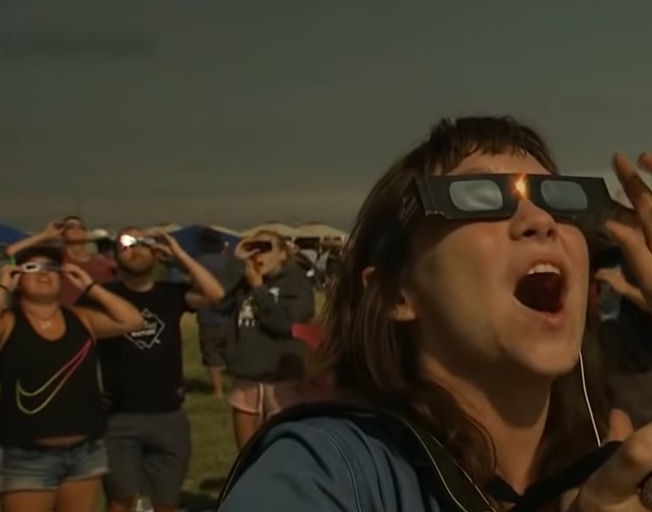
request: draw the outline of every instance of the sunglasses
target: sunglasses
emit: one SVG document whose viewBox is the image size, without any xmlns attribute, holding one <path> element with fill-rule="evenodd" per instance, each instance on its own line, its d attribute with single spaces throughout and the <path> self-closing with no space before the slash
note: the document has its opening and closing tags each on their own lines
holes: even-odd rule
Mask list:
<svg viewBox="0 0 652 512">
<path fill-rule="evenodd" d="M 122 235 L 119 239 L 118 243 L 121 248 L 127 248 L 139 245 L 143 246 L 152 247 L 156 246 L 157 242 L 155 238 L 149 237 L 135 237 L 131 235 Z"/>
<path fill-rule="evenodd" d="M 243 244 L 243 248 L 247 251 L 252 252 L 256 252 L 260 254 L 271 252 L 273 248 L 272 242 L 268 241 L 260 240 L 253 240 L 255 241 L 250 241 Z"/>
<path fill-rule="evenodd" d="M 46 263 L 28 262 L 19 266 L 21 272 L 24 273 L 49 272 L 60 272 L 61 270 L 60 266 L 56 264 L 52 263 Z"/>
<path fill-rule="evenodd" d="M 586 230 L 598 230 L 610 214 L 613 206 L 603 178 L 520 174 L 483 174 L 459 176 L 433 176 L 417 177 L 410 186 L 402 201 L 399 219 L 402 228 L 406 228 L 425 217 L 437 216 L 449 221 L 464 220 L 498 220 L 513 217 L 520 200 L 528 200 L 551 215 L 557 221 L 575 224 Z"/>
</svg>

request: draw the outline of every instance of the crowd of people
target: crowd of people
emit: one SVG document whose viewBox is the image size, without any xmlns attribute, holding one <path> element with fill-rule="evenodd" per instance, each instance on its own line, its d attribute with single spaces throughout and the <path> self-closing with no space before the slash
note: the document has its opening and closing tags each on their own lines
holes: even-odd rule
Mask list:
<svg viewBox="0 0 652 512">
<path fill-rule="evenodd" d="M 615 207 L 602 178 L 562 176 L 546 143 L 533 129 L 509 117 L 470 117 L 440 121 L 420 144 L 389 168 L 365 199 L 344 252 L 333 263 L 316 353 L 299 333 L 316 320 L 313 286 L 294 247 L 276 233 L 263 231 L 231 248 L 212 232 L 202 234 L 200 256 L 195 260 L 169 234 L 151 236 L 133 227 L 120 231 L 110 256 L 85 253 L 86 233 L 82 220 L 71 216 L 6 249 L 12 260 L 0 270 L 0 470 L 3 511 L 91 512 L 103 486 L 109 512 L 128 512 L 136 496 L 148 495 L 156 512 L 176 511 L 191 452 L 188 420 L 184 412 L 180 317 L 187 312 L 197 312 L 202 360 L 209 372 L 215 396 L 222 399 L 224 370 L 234 379 L 230 396 L 235 441 L 241 452 L 218 501 L 220 512 L 310 510 L 327 512 L 454 511 L 639 512 L 652 509 L 652 416 L 648 398 L 652 398 L 652 194 L 628 159 L 617 153 L 612 165 L 633 207 Z M 160 260 L 172 261 L 185 272 L 186 281 L 157 281 L 156 266 Z M 638 166 L 652 172 L 652 155 L 641 155 Z M 310 383 L 327 382 L 325 389 L 310 390 Z"/>
<path fill-rule="evenodd" d="M 212 377 L 216 395 L 221 397 L 221 372 L 225 368 L 234 379 L 229 400 L 233 411 L 234 439 L 242 447 L 265 419 L 298 401 L 308 346 L 293 335 L 293 326 L 312 323 L 316 314 L 312 284 L 303 268 L 295 262 L 288 242 L 273 232 L 260 232 L 231 249 L 210 229 L 201 234 L 199 259 L 192 258 L 173 237 L 162 232 L 153 236 L 131 226 L 118 232 L 112 254 L 90 252 L 86 227 L 77 216 L 50 223 L 44 230 L 5 248 L 10 261 L 1 270 L 0 365 L 0 425 L 2 510 L 10 512 L 96 512 L 99 493 L 103 488 L 108 512 L 130 512 L 138 498 L 146 496 L 156 512 L 176 511 L 191 455 L 190 426 L 183 408 L 184 394 L 181 319 L 186 312 L 197 312 L 202 358 Z M 172 281 L 157 279 L 160 261 L 183 268 L 185 279 Z"/>
</svg>

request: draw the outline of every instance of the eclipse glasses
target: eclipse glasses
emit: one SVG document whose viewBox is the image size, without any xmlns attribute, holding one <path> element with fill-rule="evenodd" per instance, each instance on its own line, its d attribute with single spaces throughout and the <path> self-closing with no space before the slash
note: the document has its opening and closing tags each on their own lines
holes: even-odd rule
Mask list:
<svg viewBox="0 0 652 512">
<path fill-rule="evenodd" d="M 120 247 L 125 248 L 131 247 L 139 245 L 148 247 L 152 247 L 157 246 L 159 242 L 155 238 L 151 237 L 135 237 L 131 235 L 126 235 L 126 234 L 119 237 L 118 243 Z"/>
<path fill-rule="evenodd" d="M 551 215 L 557 221 L 575 224 L 587 231 L 598 230 L 609 217 L 612 207 L 611 199 L 603 179 L 594 177 L 576 177 L 552 175 L 512 174 L 477 174 L 473 175 L 416 177 L 403 197 L 398 221 L 403 229 L 407 228 L 425 217 L 439 217 L 451 221 L 508 219 L 515 213 L 520 199 L 528 200 Z"/>
<path fill-rule="evenodd" d="M 58 264 L 51 263 L 27 262 L 19 266 L 20 272 L 23 273 L 49 272 L 60 272 L 61 268 Z"/>
</svg>

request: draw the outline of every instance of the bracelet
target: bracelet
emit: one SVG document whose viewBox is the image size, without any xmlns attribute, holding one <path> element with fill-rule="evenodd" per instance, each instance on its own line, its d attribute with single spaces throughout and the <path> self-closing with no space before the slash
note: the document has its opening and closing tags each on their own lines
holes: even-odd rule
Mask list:
<svg viewBox="0 0 652 512">
<path fill-rule="evenodd" d="M 84 289 L 83 294 L 84 295 L 88 294 L 93 287 L 97 284 L 96 282 L 92 282 Z"/>
</svg>

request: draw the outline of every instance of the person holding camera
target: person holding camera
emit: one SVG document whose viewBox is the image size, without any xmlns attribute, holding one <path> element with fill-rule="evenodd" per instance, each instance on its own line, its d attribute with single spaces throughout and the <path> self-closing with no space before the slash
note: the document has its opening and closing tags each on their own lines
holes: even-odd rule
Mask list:
<svg viewBox="0 0 652 512">
<path fill-rule="evenodd" d="M 142 323 L 142 316 L 131 304 L 99 285 L 80 267 L 63 262 L 63 256 L 57 248 L 32 246 L 15 255 L 15 265 L 5 265 L 0 270 L 0 442 L 3 450 L 0 465 L 0 487 L 3 511 L 8 512 L 94 512 L 98 503 L 101 478 L 108 470 L 106 448 L 103 438 L 105 421 L 97 375 L 98 369 L 96 339 L 120 335 L 138 328 Z M 64 275 L 78 290 L 98 303 L 102 310 L 96 311 L 81 307 L 66 308 L 59 300 Z"/>
<path fill-rule="evenodd" d="M 90 252 L 88 246 L 89 242 L 87 229 L 82 219 L 75 215 L 66 217 L 62 220 L 50 222 L 45 229 L 29 237 L 19 241 L 7 247 L 6 253 L 10 258 L 23 249 L 36 245 L 63 242 L 63 263 L 68 263 L 76 265 L 86 272 L 96 283 L 103 284 L 110 281 L 114 278 L 114 266 L 111 261 L 98 252 L 94 253 Z M 61 285 L 61 304 L 67 307 L 73 306 L 80 297 L 82 292 L 67 278 L 63 278 Z"/>
<path fill-rule="evenodd" d="M 138 496 L 149 496 L 156 512 L 176 512 L 191 453 L 190 429 L 183 405 L 182 337 L 180 323 L 184 313 L 219 302 L 224 297 L 224 290 L 207 269 L 199 264 L 183 250 L 175 239 L 166 234 L 148 237 L 139 229 L 128 228 L 119 232 L 115 252 L 119 280 L 107 285 L 108 289 L 132 303 L 141 311 L 145 323 L 141 328 L 99 344 L 99 354 L 103 372 L 106 404 L 110 411 L 106 438 L 110 472 L 104 480 L 109 512 L 128 512 Z M 193 283 L 157 282 L 153 276 L 160 256 L 172 257 L 186 269 Z"/>
<path fill-rule="evenodd" d="M 314 294 L 309 280 L 302 269 L 291 260 L 285 241 L 276 232 L 262 231 L 251 238 L 241 241 L 234 254 L 244 262 L 244 278 L 236 294 L 237 302 L 234 335 L 229 337 L 226 350 L 228 369 L 233 378 L 233 386 L 229 401 L 232 408 L 236 444 L 240 450 L 266 419 L 299 400 L 297 385 L 304 373 L 304 362 L 309 349 L 307 345 L 292 335 L 293 325 L 311 322 L 315 312 Z"/>
</svg>

